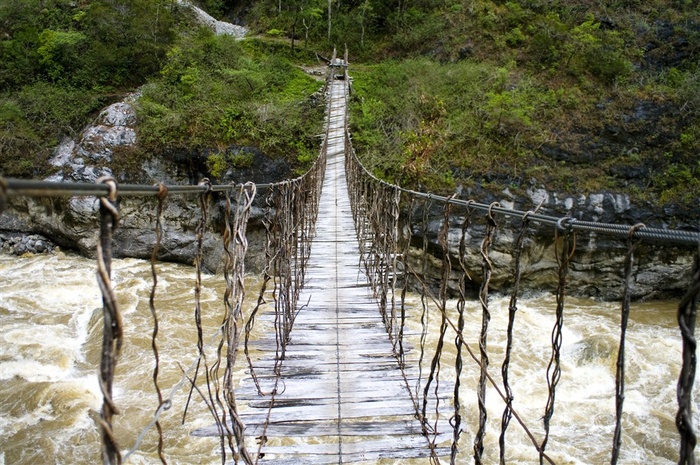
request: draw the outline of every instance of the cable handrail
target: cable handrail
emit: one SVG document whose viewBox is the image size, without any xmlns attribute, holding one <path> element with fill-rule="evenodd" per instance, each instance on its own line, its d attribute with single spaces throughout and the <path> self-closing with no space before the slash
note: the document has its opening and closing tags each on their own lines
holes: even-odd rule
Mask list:
<svg viewBox="0 0 700 465">
<path fill-rule="evenodd" d="M 110 189 L 107 185 L 75 182 L 66 182 L 31 180 L 0 177 L 0 186 L 4 187 L 5 194 L 9 197 L 59 197 L 86 196 L 105 197 L 109 195 Z M 168 193 L 182 195 L 203 193 L 208 191 L 213 192 L 227 192 L 241 187 L 245 183 L 234 183 L 232 184 L 204 185 L 166 185 Z M 160 185 L 118 184 L 118 193 L 122 196 L 126 195 L 138 197 L 157 196 L 160 191 Z M 255 184 L 258 189 L 268 188 L 278 183 Z M 279 183 L 289 182 L 293 180 L 286 180 Z"/>
</svg>

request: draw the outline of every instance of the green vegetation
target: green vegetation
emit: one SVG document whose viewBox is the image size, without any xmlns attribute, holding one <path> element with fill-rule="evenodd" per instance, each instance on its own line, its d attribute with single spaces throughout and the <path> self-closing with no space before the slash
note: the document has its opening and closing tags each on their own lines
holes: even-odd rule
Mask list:
<svg viewBox="0 0 700 465">
<path fill-rule="evenodd" d="M 357 153 L 376 174 L 399 184 L 447 193 L 460 186 L 477 184 L 499 190 L 524 188 L 534 184 L 572 193 L 611 190 L 630 193 L 639 200 L 696 208 L 700 186 L 700 169 L 696 158 L 700 145 L 700 92 L 700 7 L 697 2 L 658 0 L 645 1 L 475 0 L 466 3 L 429 0 L 333 2 L 330 17 L 327 2 L 319 0 L 298 0 L 283 3 L 267 0 L 248 3 L 250 26 L 259 31 L 285 31 L 289 41 L 321 51 L 330 49 L 330 44 L 349 44 L 355 91 L 352 120 Z"/>
<path fill-rule="evenodd" d="M 193 26 L 173 2 L 161 0 L 8 0 L 0 4 L 0 169 L 4 175 L 38 175 L 50 149 L 64 136 L 76 133 L 95 110 L 139 87 L 139 147 L 127 153 L 135 159 L 153 154 L 169 157 L 198 156 L 214 175 L 222 175 L 228 166 L 244 167 L 251 162 L 230 147 L 255 146 L 270 156 L 288 158 L 299 170 L 314 160 L 322 112 L 308 97 L 319 87 L 296 66 L 316 62 L 315 52 L 329 57 L 334 45 L 348 44 L 355 83 L 352 121 L 357 152 L 375 173 L 397 183 L 443 193 L 452 192 L 460 185 L 519 190 L 536 184 L 570 194 L 607 190 L 631 193 L 636 199 L 696 208 L 700 186 L 700 92 L 700 5 L 691 1 L 475 0 L 466 3 L 431 0 L 365 0 L 329 3 L 325 0 L 201 0 L 197 3 L 220 18 L 243 18 L 255 38 L 238 42 Z"/>
<path fill-rule="evenodd" d="M 143 93 L 138 103 L 139 131 L 138 148 L 121 149 L 114 162 L 131 172 L 138 172 L 138 161 L 153 156 L 195 157 L 208 153 L 225 153 L 229 145 L 253 145 L 272 157 L 286 157 L 301 169 L 315 157 L 323 115 L 322 107 L 309 101 L 309 96 L 320 88 L 320 84 L 299 70 L 293 63 L 314 56 L 302 50 L 291 53 L 286 45 L 268 44 L 253 39 L 242 43 L 229 36 L 217 36 L 206 28 L 196 26 L 176 3 L 164 0 L 101 0 L 88 2 L 61 0 L 8 0 L 0 3 L 0 125 L 0 175 L 39 178 L 47 173 L 47 161 L 53 149 L 64 137 L 76 135 L 101 108 L 138 89 Z M 226 161 L 242 168 L 253 161 L 235 155 Z M 225 2 L 209 0 L 206 5 L 221 13 Z M 221 173 L 223 169 L 213 160 L 210 165 Z"/>
<path fill-rule="evenodd" d="M 145 85 L 137 108 L 140 121 L 139 144 L 142 150 L 163 155 L 203 152 L 213 149 L 217 152 L 209 157 L 209 165 L 215 177 L 223 173 L 226 161 L 240 168 L 253 162 L 242 155 L 228 156 L 224 153 L 229 145 L 257 147 L 269 156 L 277 158 L 284 157 L 294 164 L 303 163 L 318 152 L 318 141 L 314 136 L 320 133 L 323 116 L 323 106 L 303 102 L 321 87 L 319 83 L 294 66 L 290 60 L 278 53 L 272 53 L 256 40 L 241 42 L 229 36 L 218 36 L 206 28 L 200 28 L 182 36 L 169 52 L 160 77 Z"/>
<path fill-rule="evenodd" d="M 98 0 L 89 2 L 60 0 L 4 0 L 0 5 L 0 92 L 0 173 L 9 176 L 38 176 L 43 175 L 46 161 L 52 149 L 63 138 L 79 131 L 89 119 L 89 115 L 119 98 L 126 92 L 143 83 L 145 79 L 160 69 L 161 62 L 175 36 L 174 27 L 178 12 L 172 9 L 172 2 L 164 0 Z"/>
</svg>

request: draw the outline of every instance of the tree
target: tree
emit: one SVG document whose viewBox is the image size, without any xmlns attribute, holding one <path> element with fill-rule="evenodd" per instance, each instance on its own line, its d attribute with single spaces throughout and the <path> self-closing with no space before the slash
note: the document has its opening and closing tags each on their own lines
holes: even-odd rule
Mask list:
<svg viewBox="0 0 700 465">
<path fill-rule="evenodd" d="M 308 48 L 308 44 L 310 31 L 312 26 L 314 22 L 321 18 L 322 14 L 322 9 L 319 2 L 316 0 L 308 0 L 305 4 L 301 11 L 302 23 L 304 27 L 305 31 L 305 48 Z"/>
</svg>

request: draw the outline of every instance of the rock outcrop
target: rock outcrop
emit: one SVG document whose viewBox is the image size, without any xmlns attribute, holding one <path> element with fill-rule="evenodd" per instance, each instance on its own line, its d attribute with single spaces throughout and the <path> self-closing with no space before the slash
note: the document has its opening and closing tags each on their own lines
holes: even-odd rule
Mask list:
<svg viewBox="0 0 700 465">
<path fill-rule="evenodd" d="M 196 19 L 202 24 L 207 26 L 213 30 L 216 34 L 231 35 L 238 38 L 245 36 L 248 30 L 243 26 L 217 20 L 200 8 L 185 0 L 179 0 L 178 3 L 191 9 L 194 14 Z"/>
<path fill-rule="evenodd" d="M 205 154 L 188 154 L 180 159 L 175 155 L 172 160 L 152 158 L 141 163 L 142 173 L 136 181 L 113 171 L 115 151 L 135 145 L 137 136 L 137 117 L 134 105 L 140 94 L 135 94 L 104 109 L 92 124 L 85 129 L 77 140 L 67 139 L 58 146 L 50 162 L 57 170 L 47 181 L 93 183 L 105 176 L 116 178 L 118 182 L 153 183 L 161 182 L 167 185 L 191 184 L 204 177 Z M 2 242 L 5 248 L 15 253 L 40 252 L 35 235 L 40 234 L 46 237 L 46 243 L 55 244 L 88 256 L 94 255 L 98 237 L 99 201 L 91 196 L 52 199 L 14 199 L 11 204 L 12 208 L 0 215 L 0 231 L 6 232 Z M 155 240 L 155 200 L 150 198 L 119 198 L 120 222 L 114 237 L 114 256 L 119 257 L 150 258 Z M 195 199 L 171 195 L 166 202 L 163 214 L 164 234 L 159 259 L 192 264 L 196 247 L 195 233 L 201 214 Z M 290 168 L 283 162 L 270 160 L 255 149 L 235 147 L 231 150 L 249 150 L 253 153 L 255 169 L 243 173 L 229 172 L 222 183 L 235 182 L 236 178 L 253 179 L 258 182 L 283 179 L 289 175 Z M 221 268 L 223 247 L 219 232 L 223 227 L 223 202 L 215 197 L 211 210 L 211 230 L 204 237 L 204 268 L 213 271 Z M 199 8 L 185 1 L 180 1 L 184 5 L 191 8 L 197 20 L 210 27 L 218 34 L 228 34 L 242 38 L 248 30 L 244 27 L 218 21 Z M 254 245 L 263 241 L 260 224 L 254 214 L 251 223 L 250 242 Z"/>
<path fill-rule="evenodd" d="M 526 196 L 516 197 L 506 189 L 499 197 L 482 191 L 462 193 L 461 197 L 488 204 L 497 201 L 503 207 L 526 211 L 541 205 L 540 214 L 558 217 L 568 216 L 579 220 L 631 225 L 643 223 L 651 227 L 665 228 L 667 220 L 662 213 L 632 205 L 628 196 L 623 194 L 599 193 L 574 197 L 562 196 L 539 187 L 526 190 Z M 622 297 L 623 287 L 624 260 L 628 249 L 627 240 L 598 233 L 579 233 L 577 237 L 576 248 L 567 277 L 567 294 L 606 300 L 617 300 Z M 632 291 L 634 300 L 640 300 L 676 296 L 687 290 L 693 261 L 693 248 L 649 243 L 643 245 L 636 254 Z M 532 222 L 525 238 L 521 266 L 522 270 L 521 289 L 526 292 L 555 291 L 558 281 L 557 248 L 561 249 L 561 239 L 556 242 L 554 227 L 542 225 Z M 490 253 L 493 268 L 490 286 L 494 292 L 509 292 L 513 284 L 513 249 L 521 224 L 521 219 L 495 216 L 498 226 Z M 428 211 L 426 228 L 421 224 L 412 225 L 413 242 L 416 247 L 409 258 L 413 268 L 420 271 L 422 264 L 420 250 L 424 236 L 428 241 L 428 249 L 432 255 L 423 280 L 435 286 L 440 278 L 443 254 L 437 238 L 443 224 L 443 213 L 440 205 L 433 205 Z M 472 294 L 477 295 L 482 279 L 482 257 L 480 251 L 486 228 L 485 212 L 477 211 L 472 214 L 464 262 L 471 278 L 469 287 Z M 452 265 L 451 289 L 456 295 L 459 272 L 459 244 L 465 211 L 455 206 L 449 225 L 448 242 Z M 422 207 L 413 212 L 412 218 L 423 218 Z M 697 231 L 697 227 L 688 224 L 674 226 Z"/>
<path fill-rule="evenodd" d="M 0 249 L 15 255 L 51 253 L 55 250 L 56 246 L 45 237 L 37 234 L 24 235 L 15 233 L 16 234 L 0 234 Z"/>
<path fill-rule="evenodd" d="M 43 235 L 52 243 L 88 256 L 94 255 L 98 238 L 99 201 L 93 197 L 72 197 L 68 198 L 15 198 L 11 203 L 12 208 L 0 214 L 0 231 L 12 237 L 24 237 L 21 241 L 26 244 L 26 238 L 36 234 Z M 66 140 L 56 150 L 51 162 L 59 170 L 46 180 L 56 182 L 70 182 L 93 183 L 103 176 L 113 176 L 120 182 L 134 182 L 112 171 L 115 149 L 127 147 L 135 143 L 137 119 L 133 104 L 137 96 L 131 96 L 123 101 L 111 105 L 102 111 L 94 123 L 85 129 L 77 140 Z M 159 256 L 161 260 L 192 264 L 196 253 L 196 231 L 201 215 L 197 199 L 192 196 L 169 196 L 166 201 L 162 219 L 164 234 Z M 124 197 L 119 199 L 120 221 L 114 236 L 114 256 L 119 257 L 150 258 L 155 241 L 155 198 Z M 195 168 L 204 165 L 205 155 L 193 154 L 188 157 L 186 169 L 175 160 L 155 158 L 144 161 L 139 181 L 154 184 L 161 182 L 167 185 L 187 185 L 200 180 L 206 173 Z M 258 183 L 274 182 L 287 178 L 291 170 L 286 162 L 270 159 L 255 149 L 235 147 L 231 150 L 248 150 L 253 157 L 252 167 L 241 170 L 229 170 L 221 184 L 251 180 Z M 210 229 L 204 237 L 204 269 L 215 271 L 221 268 L 224 252 L 220 233 L 223 229 L 224 201 L 215 194 L 210 209 Z M 249 242 L 253 248 L 262 248 L 264 237 L 260 220 L 263 211 L 257 207 L 250 221 Z M 251 254 L 250 266 L 259 270 L 262 266 L 262 254 Z M 30 248 L 21 252 L 36 252 Z"/>
</svg>

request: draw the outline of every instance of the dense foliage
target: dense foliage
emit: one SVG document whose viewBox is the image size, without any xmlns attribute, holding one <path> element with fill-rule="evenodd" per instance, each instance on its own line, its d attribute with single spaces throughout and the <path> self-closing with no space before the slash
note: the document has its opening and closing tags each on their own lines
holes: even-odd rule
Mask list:
<svg viewBox="0 0 700 465">
<path fill-rule="evenodd" d="M 700 151 L 700 6 L 694 1 L 478 0 L 454 3 L 429 0 L 363 0 L 344 2 L 305 0 L 281 3 L 271 0 L 250 2 L 250 19 L 259 32 L 296 38 L 296 42 L 322 51 L 334 43 L 349 43 L 357 98 L 353 116 L 358 153 L 377 174 L 399 183 L 444 192 L 475 183 L 496 189 L 529 187 L 533 183 L 573 193 L 607 190 L 627 192 L 640 199 L 695 208 L 700 190 L 700 165 L 696 154 Z M 357 61 L 382 63 L 358 67 Z"/>
<path fill-rule="evenodd" d="M 169 52 L 160 77 L 145 86 L 138 104 L 138 112 L 141 122 L 139 130 L 139 147 L 151 153 L 169 155 L 207 152 L 210 171 L 214 177 L 220 176 L 228 164 L 244 166 L 253 160 L 240 156 L 231 146 L 254 146 L 273 158 L 285 157 L 294 165 L 302 167 L 308 166 L 317 153 L 323 118 L 323 105 L 308 100 L 309 96 L 320 89 L 321 84 L 301 71 L 279 50 L 272 49 L 255 40 L 239 41 L 229 36 L 217 36 L 206 28 L 200 28 L 184 35 Z"/>
<path fill-rule="evenodd" d="M 175 13 L 169 0 L 102 0 L 88 1 L 50 0 L 3 0 L 0 4 L 0 128 L 0 173 L 10 176 L 33 176 L 40 175 L 51 150 L 63 137 L 74 134 L 88 121 L 88 115 L 118 98 L 125 92 L 143 83 L 147 77 L 158 71 L 167 51 L 175 36 Z"/>
<path fill-rule="evenodd" d="M 211 172 L 219 175 L 227 164 L 244 166 L 251 161 L 229 148 L 253 144 L 269 154 L 307 163 L 313 156 L 321 113 L 307 98 L 319 86 L 291 64 L 316 62 L 314 52 L 328 56 L 335 45 L 348 44 L 355 83 L 353 119 L 358 152 L 376 173 L 398 183 L 444 192 L 471 185 L 514 190 L 536 185 L 573 193 L 607 190 L 627 192 L 640 199 L 694 208 L 700 191 L 700 65 L 700 6 L 691 0 L 575 0 L 476 0 L 452 3 L 434 0 L 198 0 L 199 5 L 223 19 L 245 23 L 258 38 L 239 42 L 216 36 L 189 23 L 176 2 L 161 0 L 4 0 L 0 5 L 0 174 L 12 176 L 37 176 L 55 143 L 79 130 L 95 110 L 141 87 L 139 152 L 169 156 L 206 155 Z"/>
<path fill-rule="evenodd" d="M 138 106 L 139 126 L 138 147 L 120 151 L 116 161 L 122 169 L 138 172 L 140 160 L 150 156 L 163 156 L 180 159 L 209 157 L 209 168 L 214 175 L 220 175 L 228 164 L 243 166 L 252 162 L 247 155 L 235 155 L 226 148 L 251 144 L 272 157 L 286 157 L 300 169 L 309 164 L 316 154 L 318 142 L 312 135 L 318 134 L 323 116 L 322 107 L 303 102 L 321 86 L 290 63 L 305 56 L 303 51 L 290 55 L 287 47 L 265 46 L 254 40 L 241 44 L 231 37 L 220 36 L 193 23 L 188 9 L 170 0 L 7 0 L 0 3 L 0 136 L 0 175 L 30 177 L 44 176 L 52 149 L 66 136 L 75 136 L 98 110 L 138 89 L 142 94 Z M 231 6 L 225 0 L 208 0 L 200 3 L 216 14 Z"/>
</svg>

